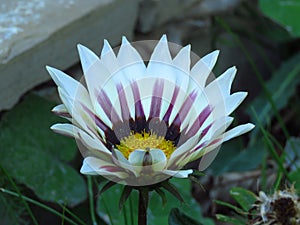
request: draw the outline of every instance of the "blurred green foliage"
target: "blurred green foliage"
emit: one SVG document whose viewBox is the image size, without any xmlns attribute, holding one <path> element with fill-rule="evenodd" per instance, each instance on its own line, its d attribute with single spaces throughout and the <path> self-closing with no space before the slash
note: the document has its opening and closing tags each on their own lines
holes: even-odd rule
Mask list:
<svg viewBox="0 0 300 225">
<path fill-rule="evenodd" d="M 298 0 L 259 0 L 259 6 L 262 11 L 264 14 L 280 24 L 294 37 L 300 37 L 300 27 L 299 23 L 300 17 L 300 1 Z"/>
<path fill-rule="evenodd" d="M 76 146 L 73 140 L 64 137 L 54 133 L 49 129 L 51 125 L 59 121 L 58 117 L 51 113 L 51 109 L 55 104 L 35 95 L 28 95 L 25 100 L 3 116 L 0 123 L 1 134 L 0 132 L 0 164 L 9 174 L 13 178 L 20 184 L 23 184 L 30 189 L 41 199 L 47 201 L 56 202 L 73 206 L 78 204 L 86 199 L 86 186 L 84 181 L 77 171 L 70 166 L 67 162 L 73 159 L 77 152 Z"/>
</svg>

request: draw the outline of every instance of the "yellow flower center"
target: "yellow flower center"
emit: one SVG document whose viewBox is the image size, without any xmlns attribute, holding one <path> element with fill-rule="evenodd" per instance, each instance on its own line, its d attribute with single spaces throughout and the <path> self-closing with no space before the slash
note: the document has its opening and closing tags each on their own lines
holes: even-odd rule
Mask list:
<svg viewBox="0 0 300 225">
<path fill-rule="evenodd" d="M 127 137 L 121 139 L 120 144 L 115 147 L 117 147 L 119 151 L 121 151 L 124 156 L 128 159 L 130 153 L 137 149 L 153 149 L 153 148 L 162 150 L 168 159 L 170 156 L 176 148 L 173 142 L 169 140 L 166 140 L 164 137 L 156 135 L 155 133 L 147 132 L 142 131 L 144 132 L 138 133 L 132 133 Z"/>
</svg>

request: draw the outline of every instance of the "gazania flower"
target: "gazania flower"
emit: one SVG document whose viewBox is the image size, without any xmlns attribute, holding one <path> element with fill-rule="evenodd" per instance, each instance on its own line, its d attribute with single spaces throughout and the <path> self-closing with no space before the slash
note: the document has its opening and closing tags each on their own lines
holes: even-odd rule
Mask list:
<svg viewBox="0 0 300 225">
<path fill-rule="evenodd" d="M 283 190 L 277 190 L 273 195 L 268 195 L 264 192 L 260 191 L 255 204 L 251 211 L 255 210 L 258 211 L 256 214 L 249 212 L 249 224 L 258 225 L 263 225 L 261 224 L 270 225 L 274 224 L 283 225 L 294 225 L 300 224 L 300 198 L 297 194 L 293 185 L 291 188 L 287 188 Z"/>
<path fill-rule="evenodd" d="M 238 92 L 231 95 L 230 90 L 236 71 L 235 67 L 230 68 L 215 80 L 206 85 L 207 79 L 216 62 L 219 51 L 215 51 L 202 58 L 191 68 L 190 46 L 183 47 L 172 59 L 165 34 L 156 46 L 147 65 L 143 61 L 141 56 L 124 37 L 117 57 L 106 40 L 100 58 L 84 46 L 78 45 L 84 76 L 84 82 L 80 83 L 59 70 L 49 67 L 47 69 L 58 87 L 58 91 L 63 103 L 53 109 L 56 114 L 69 119 L 72 123 L 58 124 L 53 125 L 52 129 L 59 133 L 73 137 L 77 140 L 85 158 L 81 170 L 83 174 L 96 174 L 105 176 L 115 182 L 120 182 L 133 186 L 148 185 L 160 182 L 172 176 L 181 178 L 185 178 L 194 171 L 190 169 L 182 169 L 186 164 L 197 159 L 214 150 L 226 141 L 251 130 L 254 126 L 250 124 L 240 125 L 226 132 L 233 119 L 230 115 L 246 97 L 247 92 Z"/>
</svg>

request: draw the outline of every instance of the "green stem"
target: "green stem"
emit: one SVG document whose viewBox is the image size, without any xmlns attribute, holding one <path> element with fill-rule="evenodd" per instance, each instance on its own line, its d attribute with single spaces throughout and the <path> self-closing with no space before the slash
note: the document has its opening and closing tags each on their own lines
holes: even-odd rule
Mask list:
<svg viewBox="0 0 300 225">
<path fill-rule="evenodd" d="M 30 207 L 27 203 L 22 197 L 22 195 L 19 189 L 16 184 L 10 176 L 2 166 L 0 164 L 0 168 L 7 178 L 13 187 L 16 191 L 16 194 L 17 192 L 19 198 L 20 198 L 31 218 L 34 225 L 38 225 L 38 223 Z"/>
<path fill-rule="evenodd" d="M 147 211 L 148 205 L 149 193 L 148 189 L 139 189 L 139 198 L 138 215 L 138 225 L 147 225 Z"/>
<path fill-rule="evenodd" d="M 92 223 L 93 225 L 97 225 L 96 216 L 95 217 L 94 201 L 92 186 L 92 180 L 91 176 L 89 176 L 87 177 L 88 183 L 88 188 L 89 198 L 90 208 L 90 212 Z"/>
<path fill-rule="evenodd" d="M 0 192 L 2 192 L 8 194 L 12 196 L 21 198 L 21 199 L 31 203 L 40 207 L 60 217 L 62 217 L 62 214 L 59 212 L 39 202 L 25 196 L 21 195 L 21 196 L 17 193 L 6 189 L 4 188 L 0 188 Z M 65 218 L 64 216 L 65 221 L 69 222 L 70 224 L 77 225 L 77 223 L 70 219 L 65 216 Z M 80 223 L 83 224 L 85 223 Z"/>
</svg>

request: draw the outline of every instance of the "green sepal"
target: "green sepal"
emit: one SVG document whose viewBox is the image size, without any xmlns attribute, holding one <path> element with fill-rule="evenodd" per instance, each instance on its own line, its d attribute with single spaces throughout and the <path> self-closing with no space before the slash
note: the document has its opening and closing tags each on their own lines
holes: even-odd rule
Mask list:
<svg viewBox="0 0 300 225">
<path fill-rule="evenodd" d="M 155 188 L 156 193 L 159 195 L 162 201 L 162 205 L 165 206 L 167 202 L 167 200 L 165 192 L 163 191 L 159 188 Z"/>
<path fill-rule="evenodd" d="M 100 195 L 112 187 L 118 183 L 112 182 L 114 181 L 110 181 L 106 183 L 99 192 L 99 196 Z"/>
<path fill-rule="evenodd" d="M 162 182 L 161 185 L 164 188 L 169 192 L 175 197 L 182 203 L 184 203 L 184 200 L 180 194 L 177 190 L 175 186 L 168 181 L 164 181 L 166 182 Z"/>
<path fill-rule="evenodd" d="M 198 178 L 192 175 L 191 174 L 188 178 L 193 182 L 199 185 L 204 192 L 205 190 L 204 186 L 203 186 Z"/>
<path fill-rule="evenodd" d="M 133 188 L 129 186 L 125 186 L 123 189 L 120 199 L 119 204 L 119 209 L 120 211 L 123 207 L 126 201 L 131 193 Z"/>
<path fill-rule="evenodd" d="M 195 176 L 193 177 L 200 176 L 205 176 L 205 173 L 201 172 L 198 170 L 193 170 L 193 173 L 188 176 Z"/>
</svg>

